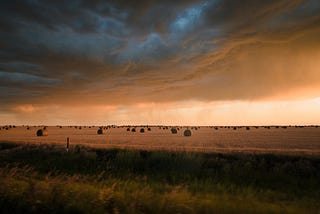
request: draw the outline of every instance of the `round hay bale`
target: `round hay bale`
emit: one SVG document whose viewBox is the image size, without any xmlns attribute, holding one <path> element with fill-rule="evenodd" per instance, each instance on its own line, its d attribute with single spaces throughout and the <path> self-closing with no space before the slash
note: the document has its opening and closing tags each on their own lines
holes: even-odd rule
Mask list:
<svg viewBox="0 0 320 214">
<path fill-rule="evenodd" d="M 173 134 L 177 134 L 177 129 L 175 128 L 171 128 L 172 135 Z"/>
<path fill-rule="evenodd" d="M 127 131 L 130 131 L 130 128 L 127 128 Z"/>
<path fill-rule="evenodd" d="M 151 131 L 151 128 L 150 127 L 146 130 Z"/>
<path fill-rule="evenodd" d="M 145 132 L 144 128 L 141 128 L 140 131 L 140 133 L 144 133 Z"/>
<path fill-rule="evenodd" d="M 132 127 L 131 132 L 136 132 L 136 130 L 137 129 L 133 128 Z"/>
<path fill-rule="evenodd" d="M 246 127 L 246 130 L 250 130 L 250 127 Z"/>
<path fill-rule="evenodd" d="M 36 135 L 39 136 L 47 136 L 48 134 L 48 132 L 46 128 L 41 129 L 37 130 Z"/>
<path fill-rule="evenodd" d="M 101 135 L 102 133 L 103 135 L 103 129 L 99 128 L 101 129 L 98 129 L 97 134 Z"/>
<path fill-rule="evenodd" d="M 188 129 L 184 131 L 184 136 L 189 137 L 187 136 L 191 136 L 191 131 Z"/>
</svg>

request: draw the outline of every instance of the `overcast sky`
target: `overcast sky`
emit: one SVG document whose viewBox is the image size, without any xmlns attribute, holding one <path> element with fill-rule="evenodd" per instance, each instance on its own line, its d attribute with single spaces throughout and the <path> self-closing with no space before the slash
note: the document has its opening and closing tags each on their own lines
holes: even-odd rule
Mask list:
<svg viewBox="0 0 320 214">
<path fill-rule="evenodd" d="M 91 1 L 71 0 L 65 1 L 23 0 L 19 1 L 3 0 L 0 4 L 0 124 L 151 124 L 230 125 L 281 124 L 320 124 L 320 0 L 269 0 L 265 1 L 247 0 L 238 1 L 226 0 L 197 1 L 193 0 L 145 0 Z"/>
</svg>

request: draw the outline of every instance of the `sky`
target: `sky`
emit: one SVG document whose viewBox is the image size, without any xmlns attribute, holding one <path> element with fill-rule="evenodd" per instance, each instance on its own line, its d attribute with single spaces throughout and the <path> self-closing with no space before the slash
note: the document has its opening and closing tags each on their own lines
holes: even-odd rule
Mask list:
<svg viewBox="0 0 320 214">
<path fill-rule="evenodd" d="M 0 124 L 92 125 L 107 124 L 224 125 L 270 125 L 274 124 L 303 125 L 320 124 L 320 0 L 269 0 L 265 1 L 247 0 L 240 1 L 228 0 L 210 0 L 206 1 L 190 0 L 149 0 L 133 1 L 129 0 L 91 1 L 74 0 L 62 1 L 30 0 L 2 0 L 0 4 Z"/>
</svg>

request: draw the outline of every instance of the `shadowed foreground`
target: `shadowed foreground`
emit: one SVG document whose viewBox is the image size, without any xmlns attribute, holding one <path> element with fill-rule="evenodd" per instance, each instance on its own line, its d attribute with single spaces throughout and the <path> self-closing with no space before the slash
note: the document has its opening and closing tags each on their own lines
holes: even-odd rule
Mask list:
<svg viewBox="0 0 320 214">
<path fill-rule="evenodd" d="M 293 156 L 262 154 L 229 154 L 174 151 L 153 151 L 121 149 L 104 149 L 85 147 L 76 145 L 66 152 L 64 148 L 50 145 L 37 145 L 6 143 L 0 143 L 0 205 L 1 213 L 30 213 L 34 212 L 53 213 L 178 213 L 320 213 L 320 207 L 318 200 L 320 196 L 320 158 L 316 156 Z"/>
</svg>

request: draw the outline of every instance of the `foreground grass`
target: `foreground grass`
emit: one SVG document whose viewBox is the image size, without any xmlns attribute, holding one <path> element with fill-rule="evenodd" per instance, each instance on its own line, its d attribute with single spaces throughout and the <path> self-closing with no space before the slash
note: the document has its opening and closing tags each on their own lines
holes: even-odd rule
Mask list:
<svg viewBox="0 0 320 214">
<path fill-rule="evenodd" d="M 320 159 L 316 157 L 234 154 L 211 154 L 190 152 L 148 151 L 109 149 L 94 149 L 77 146 L 67 153 L 62 149 L 47 145 L 39 146 L 31 145 L 23 146 L 17 145 L 13 147 L 6 144 L 0 152 L 0 205 L 1 213 L 30 213 L 34 212 L 57 213 L 224 213 L 319 213 L 320 207 L 318 203 L 320 196 Z"/>
</svg>

